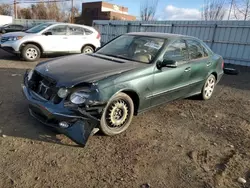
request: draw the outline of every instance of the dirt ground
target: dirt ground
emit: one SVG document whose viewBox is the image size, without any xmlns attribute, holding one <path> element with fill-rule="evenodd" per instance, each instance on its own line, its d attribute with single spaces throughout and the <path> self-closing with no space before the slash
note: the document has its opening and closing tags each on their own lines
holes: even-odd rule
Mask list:
<svg viewBox="0 0 250 188">
<path fill-rule="evenodd" d="M 217 86 L 216 91 L 212 99 L 208 101 L 202 101 L 195 99 L 189 99 L 181 100 L 157 107 L 134 118 L 131 127 L 123 134 L 112 137 L 97 135 L 90 137 L 86 147 L 79 147 L 63 135 L 57 135 L 31 117 L 28 112 L 27 102 L 22 94 L 20 86 L 25 69 L 30 67 L 34 67 L 36 63 L 25 62 L 0 50 L 0 174 L 0 187 L 6 188 L 11 187 L 31 188 L 46 187 L 79 187 L 83 188 L 88 187 L 105 188 L 114 187 L 125 188 L 139 187 L 168 188 L 250 188 L 250 69 L 245 67 L 237 67 L 241 73 L 236 76 L 225 75 L 222 80 Z M 236 180 L 240 177 L 246 179 L 247 183 L 243 185 Z"/>
</svg>

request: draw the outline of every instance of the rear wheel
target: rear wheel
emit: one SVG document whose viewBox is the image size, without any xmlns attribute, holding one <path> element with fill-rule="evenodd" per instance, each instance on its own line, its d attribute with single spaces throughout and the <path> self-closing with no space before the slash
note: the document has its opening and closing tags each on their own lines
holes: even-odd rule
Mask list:
<svg viewBox="0 0 250 188">
<path fill-rule="evenodd" d="M 207 79 L 203 87 L 201 95 L 203 100 L 209 100 L 212 96 L 216 83 L 216 79 L 214 75 L 212 73 Z"/>
<path fill-rule="evenodd" d="M 81 51 L 83 52 L 81 53 L 88 54 L 93 53 L 94 52 L 94 48 L 92 46 L 86 45 L 88 46 L 84 46 Z"/>
<path fill-rule="evenodd" d="M 31 44 L 28 44 L 22 48 L 21 53 L 23 58 L 27 61 L 35 61 L 39 59 L 40 58 L 41 52 L 39 48 L 35 45 Z"/>
<path fill-rule="evenodd" d="M 132 120 L 134 112 L 134 105 L 132 100 L 127 94 L 123 93 L 118 93 L 109 101 L 102 115 L 100 126 L 101 131 L 106 135 L 112 136 L 113 135 L 119 134 L 125 131 L 129 126 Z"/>
</svg>

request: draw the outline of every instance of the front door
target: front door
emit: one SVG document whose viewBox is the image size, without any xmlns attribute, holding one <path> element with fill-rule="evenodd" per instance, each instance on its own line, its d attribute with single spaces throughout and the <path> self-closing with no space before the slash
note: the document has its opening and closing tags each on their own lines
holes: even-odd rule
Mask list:
<svg viewBox="0 0 250 188">
<path fill-rule="evenodd" d="M 173 60 L 177 62 L 177 67 L 162 67 L 161 69 L 155 68 L 154 75 L 154 85 L 152 97 L 151 101 L 151 105 L 153 106 L 169 101 L 185 96 L 188 90 L 189 84 L 189 80 L 191 69 L 190 64 L 188 61 L 188 53 L 186 44 L 184 40 L 177 40 L 168 46 L 163 56 L 160 60 L 161 61 L 165 59 L 169 60 Z"/>
<path fill-rule="evenodd" d="M 57 25 L 45 31 L 44 33 L 49 32 L 50 32 L 51 35 L 41 35 L 39 39 L 39 43 L 43 46 L 45 52 L 64 52 L 68 53 L 69 51 L 70 45 L 71 45 L 68 39 L 67 32 L 67 25 Z"/>
</svg>

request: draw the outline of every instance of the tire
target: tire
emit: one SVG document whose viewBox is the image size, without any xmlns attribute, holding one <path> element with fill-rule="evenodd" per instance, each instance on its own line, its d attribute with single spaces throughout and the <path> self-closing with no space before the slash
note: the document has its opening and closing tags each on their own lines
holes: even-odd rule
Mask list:
<svg viewBox="0 0 250 188">
<path fill-rule="evenodd" d="M 216 85 L 216 79 L 214 75 L 212 73 L 207 79 L 202 89 L 202 91 L 201 96 L 203 100 L 209 100 L 211 98 L 214 91 L 214 89 Z"/>
<path fill-rule="evenodd" d="M 133 117 L 134 111 L 134 105 L 132 99 L 126 94 L 121 92 L 112 97 L 105 108 L 101 118 L 100 125 L 100 130 L 106 135 L 111 136 L 119 134 L 123 132 L 128 128 L 131 123 Z"/>
<path fill-rule="evenodd" d="M 94 48 L 92 46 L 86 45 L 88 46 L 84 46 L 81 51 L 81 52 L 85 54 L 89 54 L 94 52 Z"/>
<path fill-rule="evenodd" d="M 28 44 L 22 48 L 21 53 L 22 57 L 27 61 L 35 61 L 39 59 L 41 55 L 41 52 L 39 48 L 35 45 L 32 44 Z"/>
</svg>

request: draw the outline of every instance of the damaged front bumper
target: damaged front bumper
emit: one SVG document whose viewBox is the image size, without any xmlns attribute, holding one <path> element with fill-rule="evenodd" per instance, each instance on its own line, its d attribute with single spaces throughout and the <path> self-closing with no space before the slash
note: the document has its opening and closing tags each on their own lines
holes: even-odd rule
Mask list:
<svg viewBox="0 0 250 188">
<path fill-rule="evenodd" d="M 85 146 L 88 139 L 91 133 L 94 128 L 99 126 L 99 119 L 87 112 L 81 108 L 71 109 L 64 106 L 64 100 L 58 104 L 54 104 L 53 102 L 45 100 L 40 97 L 33 91 L 27 86 L 27 79 L 25 74 L 24 83 L 22 87 L 23 92 L 29 103 L 29 111 L 32 116 L 44 124 L 54 128 L 59 132 L 67 136 L 75 142 L 81 146 Z M 69 126 L 59 126 L 64 123 Z"/>
</svg>

